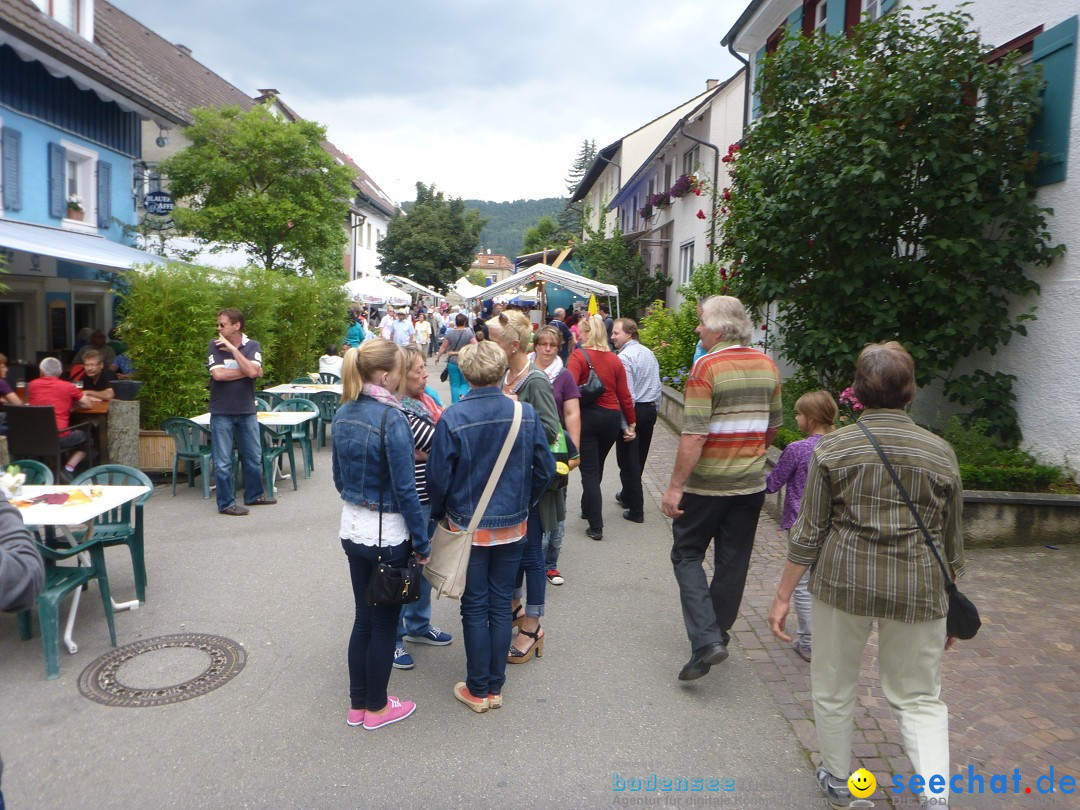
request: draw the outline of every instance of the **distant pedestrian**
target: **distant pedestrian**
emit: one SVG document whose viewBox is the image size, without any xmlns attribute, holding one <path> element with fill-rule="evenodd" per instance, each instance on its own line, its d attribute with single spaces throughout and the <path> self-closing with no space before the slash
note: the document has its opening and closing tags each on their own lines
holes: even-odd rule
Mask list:
<svg viewBox="0 0 1080 810">
<path fill-rule="evenodd" d="M 612 341 L 624 366 L 636 416 L 636 436 L 628 442 L 624 440 L 616 443 L 616 453 L 620 471 L 622 490 L 615 498 L 628 509 L 622 514 L 625 519 L 639 523 L 644 522 L 644 502 L 641 479 L 651 446 L 661 392 L 660 366 L 654 353 L 638 341 L 638 325 L 631 318 L 619 318 L 613 322 Z"/>
<path fill-rule="evenodd" d="M 786 486 L 783 510 L 779 529 L 786 546 L 790 530 L 798 516 L 814 447 L 823 436 L 833 431 L 838 414 L 837 404 L 828 391 L 820 390 L 805 394 L 796 401 L 795 406 L 797 426 L 808 438 L 793 442 L 787 446 L 766 481 L 766 493 L 774 493 Z M 798 637 L 793 643 L 794 651 L 806 662 L 812 661 L 812 643 L 811 598 L 808 587 L 809 567 L 795 587 L 793 601 L 797 618 Z"/>
<path fill-rule="evenodd" d="M 662 499 L 662 512 L 673 520 L 672 564 L 679 587 L 683 618 L 692 649 L 691 658 L 678 674 L 681 681 L 699 678 L 728 657 L 729 632 L 737 617 L 744 590 L 757 525 L 765 494 L 764 457 L 782 422 L 780 375 L 772 359 L 748 345 L 753 327 L 740 300 L 729 296 L 713 296 L 703 301 L 701 324 L 696 328 L 708 352 L 693 368 L 685 386 L 683 427 L 671 479 Z M 709 583 L 702 562 L 711 543 L 714 555 L 713 580 Z"/>
<path fill-rule="evenodd" d="M 234 443 L 239 449 L 243 467 L 245 506 L 277 504 L 276 500 L 265 493 L 262 472 L 262 446 L 255 404 L 255 380 L 263 375 L 261 345 L 243 333 L 244 317 L 240 309 L 226 308 L 217 313 L 218 338 L 209 343 L 208 368 L 211 377 L 209 408 L 218 513 L 233 516 L 245 516 L 250 510 L 235 503 L 232 468 L 232 455 Z"/>
<path fill-rule="evenodd" d="M 468 390 L 468 386 L 461 374 L 458 364 L 458 355 L 465 346 L 477 342 L 474 333 L 467 327 L 467 316 L 459 311 L 455 318 L 455 326 L 447 329 L 435 361 L 437 366 L 439 358 L 445 354 L 447 358 L 447 367 L 451 392 L 451 404 L 456 403 Z"/>
<path fill-rule="evenodd" d="M 359 346 L 364 340 L 366 336 L 361 307 L 353 305 L 350 309 L 350 325 L 347 331 L 343 342 L 354 348 Z"/>
<path fill-rule="evenodd" d="M 415 323 L 416 342 L 422 352 L 426 355 L 428 354 L 432 336 L 432 327 L 426 316 L 420 316 Z"/>
</svg>

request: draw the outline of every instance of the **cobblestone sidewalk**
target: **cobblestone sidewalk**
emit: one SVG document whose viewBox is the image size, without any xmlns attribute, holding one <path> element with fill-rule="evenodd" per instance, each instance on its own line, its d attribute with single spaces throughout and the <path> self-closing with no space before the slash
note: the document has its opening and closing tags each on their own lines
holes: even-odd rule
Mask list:
<svg viewBox="0 0 1080 810">
<path fill-rule="evenodd" d="M 978 605 L 984 624 L 975 640 L 960 642 L 946 656 L 943 671 L 943 697 L 950 709 L 952 771 L 967 774 L 969 766 L 989 780 L 990 774 L 1008 774 L 1011 789 L 1013 769 L 1019 769 L 1022 787 L 1036 792 L 1035 779 L 1053 769 L 1058 780 L 1064 774 L 1080 777 L 1080 598 L 1080 546 L 968 550 L 963 590 Z M 818 747 L 810 697 L 809 666 L 769 632 L 767 616 L 787 554 L 775 521 L 762 514 L 740 616 L 732 631 L 814 763 Z M 902 748 L 899 730 L 877 681 L 877 633 L 872 635 L 862 663 L 853 750 L 854 757 L 882 781 L 885 775 L 914 773 Z M 658 508 L 673 465 L 678 437 L 662 422 L 657 427 L 643 482 Z M 1080 807 L 1080 794 L 1066 795 L 1047 796 L 952 795 L 951 807 L 1001 808 L 1019 806 Z"/>
</svg>

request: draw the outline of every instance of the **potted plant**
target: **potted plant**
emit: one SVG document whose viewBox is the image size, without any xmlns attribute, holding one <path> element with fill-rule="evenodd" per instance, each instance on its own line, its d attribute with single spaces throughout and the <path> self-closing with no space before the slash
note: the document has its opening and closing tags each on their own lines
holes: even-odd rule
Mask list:
<svg viewBox="0 0 1080 810">
<path fill-rule="evenodd" d="M 66 217 L 71 220 L 82 221 L 84 218 L 83 200 L 77 195 L 73 194 L 67 197 L 67 208 Z"/>
<path fill-rule="evenodd" d="M 671 204 L 671 197 L 670 192 L 665 191 L 654 194 L 650 199 L 650 201 L 653 206 L 657 208 L 664 208 Z"/>
</svg>

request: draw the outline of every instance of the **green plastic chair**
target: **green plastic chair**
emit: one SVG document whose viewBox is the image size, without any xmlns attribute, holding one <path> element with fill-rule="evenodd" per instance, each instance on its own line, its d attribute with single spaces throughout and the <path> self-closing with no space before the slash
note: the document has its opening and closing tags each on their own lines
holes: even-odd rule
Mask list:
<svg viewBox="0 0 1080 810">
<path fill-rule="evenodd" d="M 11 462 L 12 465 L 18 467 L 25 476 L 25 485 L 52 485 L 55 480 L 52 470 L 48 466 L 37 460 L 24 459 Z"/>
<path fill-rule="evenodd" d="M 255 395 L 259 399 L 264 400 L 272 409 L 283 401 L 282 395 L 268 391 L 262 390 L 264 391 L 257 391 Z"/>
<path fill-rule="evenodd" d="M 306 376 L 297 377 L 292 380 L 292 384 L 297 385 L 314 385 L 313 381 L 310 375 L 304 375 Z"/>
<path fill-rule="evenodd" d="M 340 396 L 334 392 L 326 391 L 319 391 L 308 396 L 307 399 L 315 403 L 319 410 L 320 414 L 317 420 L 316 428 L 317 436 L 317 446 L 321 448 L 326 445 L 327 426 L 332 425 L 333 419 L 340 405 Z"/>
<path fill-rule="evenodd" d="M 72 484 L 148 486 L 151 490 L 132 502 L 128 502 L 96 518 L 93 522 L 91 537 L 101 543 L 104 548 L 126 544 L 131 558 L 137 598 L 140 603 L 145 603 L 146 570 L 145 563 L 143 506 L 153 493 L 153 484 L 141 470 L 124 465 L 108 464 L 92 468 L 74 478 Z"/>
<path fill-rule="evenodd" d="M 340 384 L 342 381 L 341 377 L 330 372 L 319 372 L 320 384 Z"/>
<path fill-rule="evenodd" d="M 274 469 L 278 459 L 287 454 L 290 464 L 291 477 L 294 491 L 298 488 L 297 475 L 293 450 L 293 443 L 289 433 L 280 433 L 272 427 L 259 423 L 262 442 L 262 458 L 264 482 L 264 489 L 267 497 L 273 497 L 274 485 Z"/>
<path fill-rule="evenodd" d="M 274 408 L 274 412 L 316 412 L 316 418 L 287 428 L 289 437 L 301 447 L 304 464 L 304 477 L 309 479 L 314 467 L 313 463 L 312 438 L 317 429 L 317 423 L 320 412 L 319 406 L 309 399 L 301 397 L 294 397 L 284 401 Z M 283 427 L 278 429 L 283 431 L 287 429 Z"/>
<path fill-rule="evenodd" d="M 185 418 L 169 418 L 162 422 L 161 429 L 170 434 L 174 441 L 176 449 L 172 469 L 172 496 L 176 495 L 178 467 L 180 461 L 187 461 L 187 476 L 189 488 L 194 486 L 195 469 L 194 465 L 198 463 L 201 471 L 203 488 L 203 499 L 209 499 L 212 476 L 212 448 L 210 443 L 211 435 L 209 430 L 195 422 Z"/>
<path fill-rule="evenodd" d="M 255 398 L 255 403 L 257 412 L 263 412 L 273 410 L 269 402 L 261 397 L 257 396 Z"/>
<path fill-rule="evenodd" d="M 108 625 L 111 644 L 116 648 L 117 642 L 113 611 L 102 540 L 95 536 L 90 540 L 79 544 L 72 548 L 57 549 L 38 542 L 37 547 L 45 563 L 45 583 L 36 601 L 48 680 L 59 677 L 60 603 L 64 597 L 91 581 L 97 581 Z M 21 639 L 26 640 L 32 638 L 31 619 L 31 610 L 24 610 L 17 615 Z M 91 565 L 69 566 L 58 566 L 57 561 L 70 559 L 83 552 L 88 552 Z"/>
</svg>

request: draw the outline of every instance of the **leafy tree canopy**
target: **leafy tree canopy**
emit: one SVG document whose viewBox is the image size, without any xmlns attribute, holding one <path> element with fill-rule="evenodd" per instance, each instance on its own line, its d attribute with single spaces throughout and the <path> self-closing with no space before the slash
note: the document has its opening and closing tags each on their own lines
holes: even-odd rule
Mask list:
<svg viewBox="0 0 1080 810">
<path fill-rule="evenodd" d="M 474 258 L 480 234 L 485 222 L 476 211 L 468 210 L 462 198 L 448 198 L 434 186 L 417 182 L 417 200 L 410 207 L 407 215 L 398 214 L 388 225 L 386 235 L 377 246 L 382 257 L 379 267 L 383 273 L 400 275 L 437 290 L 445 290 L 459 277 L 467 272 Z"/>
<path fill-rule="evenodd" d="M 622 315 L 636 319 L 650 307 L 655 300 L 665 298 L 667 286 L 671 283 L 670 277 L 663 275 L 652 275 L 638 250 L 624 239 L 621 231 L 617 225 L 611 238 L 604 238 L 606 227 L 606 212 L 602 212 L 597 229 L 586 228 L 586 240 L 578 244 L 575 250 L 574 262 L 583 268 L 584 275 L 618 287 Z"/>
<path fill-rule="evenodd" d="M 1049 264 L 1063 249 L 1050 243 L 1045 210 L 1036 205 L 1031 177 L 1035 157 L 1029 147 L 1029 131 L 1039 108 L 1040 78 L 1011 59 L 990 63 L 966 12 L 928 13 L 916 19 L 906 9 L 854 28 L 849 38 L 790 36 L 765 63 L 759 88 L 763 112 L 740 148 L 724 160 L 734 162 L 732 188 L 722 191 L 726 213 L 724 250 L 739 272 L 736 294 L 752 305 L 776 304 L 780 318 L 780 352 L 836 391 L 851 381 L 857 352 L 868 342 L 897 338 L 915 357 L 919 384 L 951 376 L 958 362 L 981 349 L 992 352 L 1024 330 L 1031 313 L 1013 314 L 1014 301 L 1039 291 L 1025 267 Z"/>
<path fill-rule="evenodd" d="M 565 244 L 558 223 L 550 216 L 545 215 L 538 220 L 535 225 L 526 230 L 523 247 L 523 253 L 532 253 L 547 249 L 560 248 Z"/>
<path fill-rule="evenodd" d="M 190 206 L 173 210 L 178 230 L 196 238 L 201 243 L 224 248 L 241 248 L 262 267 L 296 274 L 344 277 L 342 257 L 347 238 L 344 228 L 354 172 L 339 164 L 322 147 L 326 131 L 321 125 L 306 121 L 287 122 L 275 117 L 265 105 L 246 112 L 237 107 L 195 109 L 194 122 L 184 133 L 192 145 L 161 164 L 172 192 Z"/>
</svg>

